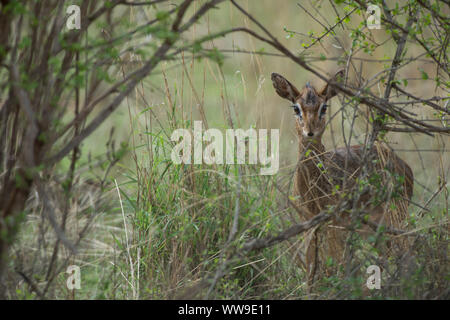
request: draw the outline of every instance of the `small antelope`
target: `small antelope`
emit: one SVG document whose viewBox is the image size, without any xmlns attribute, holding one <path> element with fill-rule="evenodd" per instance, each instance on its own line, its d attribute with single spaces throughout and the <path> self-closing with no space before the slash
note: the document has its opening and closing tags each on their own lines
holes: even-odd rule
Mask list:
<svg viewBox="0 0 450 320">
<path fill-rule="evenodd" d="M 354 187 L 362 168 L 362 162 L 365 151 L 363 145 L 357 145 L 326 151 L 321 139 L 327 125 L 326 116 L 329 100 L 338 93 L 328 84 L 318 91 L 308 83 L 301 92 L 282 76 L 276 73 L 272 73 L 273 86 L 280 97 L 287 99 L 292 103 L 295 114 L 296 129 L 299 140 L 299 160 L 294 177 L 294 195 L 298 197 L 298 206 L 302 209 L 301 216 L 302 221 L 307 220 L 327 209 L 328 206 L 336 204 L 341 200 L 344 193 Z M 356 203 L 356 207 L 361 209 L 371 222 L 380 223 L 393 227 L 400 227 L 408 215 L 407 209 L 413 190 L 413 173 L 409 165 L 397 156 L 390 150 L 379 143 L 375 143 L 374 147 L 370 151 L 376 160 L 372 170 L 372 185 L 366 186 L 367 191 L 362 193 Z M 344 226 L 350 222 L 349 214 L 338 214 L 330 223 L 312 231 L 305 239 L 306 252 L 305 261 L 308 278 L 308 287 L 314 280 L 314 276 L 319 268 L 326 272 L 323 261 L 329 256 L 337 263 L 342 261 L 347 230 Z M 344 73 L 341 69 L 329 82 L 336 82 L 344 77 Z M 398 179 L 392 183 L 386 183 L 387 176 L 394 176 Z M 371 231 L 365 226 L 359 233 L 363 234 Z M 374 190 L 384 190 L 384 199 Z M 394 210 L 390 209 L 392 203 L 398 207 Z M 376 189 L 377 177 L 381 178 Z M 396 183 L 396 187 L 391 186 Z"/>
</svg>

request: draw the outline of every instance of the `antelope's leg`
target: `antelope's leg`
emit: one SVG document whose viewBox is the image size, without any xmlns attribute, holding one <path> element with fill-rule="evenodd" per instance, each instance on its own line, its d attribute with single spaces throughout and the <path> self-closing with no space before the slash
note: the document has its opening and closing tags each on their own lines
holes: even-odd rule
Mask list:
<svg viewBox="0 0 450 320">
<path fill-rule="evenodd" d="M 319 256 L 318 252 L 319 248 L 318 243 L 318 228 L 313 229 L 311 234 L 309 237 L 308 242 L 306 248 L 306 264 L 307 280 L 307 284 L 308 292 L 310 293 L 316 276 L 319 262 Z"/>
</svg>

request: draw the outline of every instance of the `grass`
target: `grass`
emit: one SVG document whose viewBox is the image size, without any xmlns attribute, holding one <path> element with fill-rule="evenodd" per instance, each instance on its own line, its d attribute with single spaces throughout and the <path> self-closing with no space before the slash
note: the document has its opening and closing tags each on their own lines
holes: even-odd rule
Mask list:
<svg viewBox="0 0 450 320">
<path fill-rule="evenodd" d="M 122 201 L 123 211 L 119 208 L 125 218 L 117 224 L 123 231 L 113 237 L 117 248 L 115 265 L 107 267 L 115 276 L 105 278 L 107 290 L 97 290 L 100 298 L 171 299 L 179 297 L 206 276 L 212 274 L 220 267 L 233 221 L 233 213 L 238 202 L 240 213 L 238 238 L 232 244 L 237 246 L 247 239 L 272 234 L 289 226 L 297 220 L 295 210 L 289 207 L 287 199 L 290 192 L 293 166 L 285 166 L 277 175 L 265 177 L 259 175 L 257 166 L 209 165 L 174 165 L 170 160 L 170 153 L 173 145 L 164 134 L 182 126 L 189 127 L 189 116 L 180 112 L 166 114 L 167 127 L 146 134 L 135 128 L 133 140 L 136 146 L 131 151 L 132 164 L 123 165 L 117 189 L 122 197 L 113 197 L 115 203 Z M 298 237 L 280 246 L 253 253 L 235 264 L 227 275 L 218 282 L 210 298 L 225 299 L 277 299 L 308 298 L 305 285 L 305 274 L 297 255 L 303 239 Z M 372 292 L 368 297 L 377 298 L 417 298 L 423 296 L 425 288 L 442 293 L 448 278 L 444 275 L 447 270 L 445 254 L 441 247 L 446 240 L 445 225 L 446 217 L 444 203 L 436 201 L 429 214 L 415 218 L 414 225 L 428 239 L 419 238 L 416 251 L 407 257 L 414 260 L 408 272 L 399 267 L 405 262 L 404 257 L 394 257 L 388 262 L 384 280 L 390 284 L 384 292 Z M 344 277 L 345 271 L 341 268 L 338 274 L 322 278 L 318 296 L 322 298 L 356 298 L 367 297 L 363 289 L 367 277 L 365 270 L 370 262 L 375 263 L 380 257 L 368 240 L 359 239 L 353 244 L 357 252 L 354 263 L 358 268 L 354 270 L 354 276 Z M 146 109 L 142 112 L 135 112 L 136 117 L 130 119 L 130 127 L 136 128 L 136 123 L 148 123 L 153 115 Z M 435 273 L 427 262 L 430 255 L 434 257 L 439 272 Z M 166 88 L 166 101 L 185 101 L 169 95 L 170 89 Z M 410 212 L 412 217 L 422 211 L 410 205 Z M 190 109 L 185 106 L 178 106 L 177 110 Z M 200 95 L 204 95 L 207 90 L 203 87 Z M 224 118 L 220 127 L 226 127 Z M 123 233 L 125 223 L 129 228 Z"/>
<path fill-rule="evenodd" d="M 398 152 L 413 168 L 416 180 L 413 202 L 419 205 L 409 207 L 411 232 L 414 236 L 411 251 L 383 262 L 370 239 L 350 239 L 355 256 L 350 266 L 336 266 L 337 274 L 322 275 L 317 292 L 312 296 L 306 292 L 305 272 L 299 258 L 303 236 L 295 237 L 280 245 L 252 253 L 234 262 L 229 273 L 219 280 L 209 295 L 207 287 L 193 295 L 193 289 L 203 278 L 214 274 L 231 250 L 250 238 L 266 236 L 287 228 L 298 221 L 297 213 L 289 204 L 292 187 L 292 178 L 297 157 L 297 142 L 290 108 L 276 97 L 269 80 L 270 71 L 279 72 L 301 84 L 308 78 L 284 59 L 254 55 L 243 56 L 232 55 L 221 67 L 208 60 L 192 61 L 188 59 L 165 65 L 155 75 L 143 82 L 106 127 L 88 139 L 82 150 L 82 164 L 78 171 L 68 224 L 74 236 L 92 216 L 93 222 L 81 244 L 80 252 L 69 262 L 81 266 L 82 288 L 73 293 L 65 285 L 66 274 L 61 271 L 49 290 L 50 298 L 91 299 L 173 299 L 181 296 L 190 298 L 207 296 L 216 299 L 382 298 L 389 299 L 448 298 L 448 185 L 444 178 L 448 175 L 448 152 Z M 174 165 L 170 159 L 171 148 L 170 133 L 177 128 L 189 128 L 194 120 L 206 120 L 209 127 L 220 128 L 280 128 L 280 171 L 274 176 L 260 176 L 258 166 L 212 165 Z M 31 201 L 27 221 L 14 251 L 11 267 L 27 266 L 38 283 L 43 283 L 55 240 L 46 222 L 40 221 L 39 208 Z M 339 102 L 334 100 L 331 113 L 336 114 L 324 138 L 327 149 L 342 145 L 352 131 L 354 143 L 362 143 L 368 124 L 359 118 L 352 126 L 353 108 L 339 109 Z M 112 125 L 116 127 L 113 137 L 126 144 L 127 154 L 120 156 L 116 166 L 112 168 L 104 185 L 92 182 L 97 175 L 103 178 L 108 162 L 103 160 L 99 166 L 89 166 L 89 152 L 104 158 L 106 138 Z M 447 148 L 448 142 L 442 137 L 431 138 L 415 135 L 392 133 L 387 138 L 394 149 Z M 370 264 L 383 264 L 382 290 L 363 291 L 367 277 L 366 269 Z M 11 296 L 29 300 L 37 296 L 22 279 Z M 265 9 L 275 16 L 267 23 L 283 37 L 278 10 L 269 6 Z M 228 244 L 235 208 L 239 208 L 238 232 L 232 242 Z M 221 25 L 227 21 L 232 25 L 238 18 L 224 10 L 219 14 Z M 425 94 L 428 85 L 411 82 L 412 90 Z M 237 46 L 246 44 L 249 40 L 243 36 L 236 36 L 232 42 Z M 317 64 L 321 69 L 334 68 L 334 60 Z M 60 258 L 68 257 L 68 252 L 61 250 Z M 198 32 L 205 32 L 208 26 L 202 26 Z M 368 73 L 378 67 L 370 66 Z M 250 40 L 250 46 L 258 47 Z"/>
</svg>

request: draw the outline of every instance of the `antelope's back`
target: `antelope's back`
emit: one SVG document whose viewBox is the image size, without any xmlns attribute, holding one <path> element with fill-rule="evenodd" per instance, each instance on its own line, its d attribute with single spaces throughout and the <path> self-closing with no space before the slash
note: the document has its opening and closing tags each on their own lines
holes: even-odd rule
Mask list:
<svg viewBox="0 0 450 320">
<path fill-rule="evenodd" d="M 343 147 L 327 152 L 327 158 L 329 159 L 328 170 L 333 183 L 337 183 L 342 186 L 344 181 L 347 180 L 345 184 L 349 187 L 354 185 L 356 177 L 359 176 L 361 168 L 364 164 L 363 162 L 364 150 L 363 146 L 359 145 L 354 145 L 349 148 Z M 403 182 L 405 196 L 407 199 L 411 199 L 413 192 L 414 177 L 412 170 L 408 164 L 389 149 L 377 143 L 371 150 L 372 153 L 376 153 L 376 157 L 379 161 L 375 167 L 377 172 L 381 172 L 386 167 L 392 172 L 404 177 L 404 184 Z"/>
</svg>

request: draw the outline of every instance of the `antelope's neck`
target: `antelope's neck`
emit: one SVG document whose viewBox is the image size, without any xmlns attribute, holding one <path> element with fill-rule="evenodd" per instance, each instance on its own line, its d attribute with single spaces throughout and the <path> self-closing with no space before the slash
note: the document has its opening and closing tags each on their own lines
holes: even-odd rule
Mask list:
<svg viewBox="0 0 450 320">
<path fill-rule="evenodd" d="M 300 138 L 299 145 L 299 162 L 295 175 L 295 194 L 299 196 L 302 201 L 305 212 L 303 214 L 308 220 L 325 208 L 329 187 L 327 179 L 322 173 L 323 167 L 326 162 L 325 146 L 320 142 L 316 142 Z"/>
<path fill-rule="evenodd" d="M 317 158 L 318 161 L 322 157 L 325 152 L 325 148 L 323 144 L 319 141 L 315 141 L 307 139 L 300 137 L 299 140 L 299 158 L 302 159 Z"/>
</svg>

